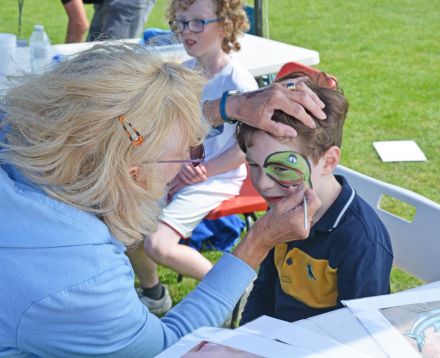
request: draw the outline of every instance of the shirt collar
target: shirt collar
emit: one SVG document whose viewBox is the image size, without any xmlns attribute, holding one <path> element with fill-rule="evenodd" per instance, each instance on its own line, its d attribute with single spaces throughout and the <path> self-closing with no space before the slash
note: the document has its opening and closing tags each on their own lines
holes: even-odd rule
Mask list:
<svg viewBox="0 0 440 358">
<path fill-rule="evenodd" d="M 342 188 L 341 192 L 334 202 L 324 214 L 318 222 L 314 225 L 313 229 L 319 231 L 330 232 L 334 230 L 338 225 L 347 211 L 353 201 L 355 197 L 355 191 L 345 178 L 339 175 L 335 175 L 336 180 L 341 184 Z"/>
</svg>

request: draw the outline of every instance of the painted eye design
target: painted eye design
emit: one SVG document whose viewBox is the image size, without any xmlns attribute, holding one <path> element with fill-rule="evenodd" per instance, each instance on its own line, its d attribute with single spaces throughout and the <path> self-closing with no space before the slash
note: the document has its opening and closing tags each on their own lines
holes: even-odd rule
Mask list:
<svg viewBox="0 0 440 358">
<path fill-rule="evenodd" d="M 294 154 L 290 154 L 287 159 L 289 163 L 296 164 L 298 160 L 297 159 L 296 155 Z"/>
<path fill-rule="evenodd" d="M 271 154 L 266 158 L 263 166 L 265 171 L 266 175 L 283 187 L 289 187 L 298 185 L 304 182 L 308 183 L 310 188 L 312 188 L 311 178 L 311 167 L 307 158 L 299 153 L 291 151 L 283 151 L 281 152 L 276 152 Z"/>
</svg>

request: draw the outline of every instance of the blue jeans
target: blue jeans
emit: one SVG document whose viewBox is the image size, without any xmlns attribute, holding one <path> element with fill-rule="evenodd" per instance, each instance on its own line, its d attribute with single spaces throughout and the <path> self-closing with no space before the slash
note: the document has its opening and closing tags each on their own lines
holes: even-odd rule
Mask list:
<svg viewBox="0 0 440 358">
<path fill-rule="evenodd" d="M 100 3 L 94 4 L 94 13 L 89 32 L 88 41 L 111 39 L 123 39 L 139 37 L 141 34 L 148 17 L 157 0 L 104 0 Z"/>
</svg>

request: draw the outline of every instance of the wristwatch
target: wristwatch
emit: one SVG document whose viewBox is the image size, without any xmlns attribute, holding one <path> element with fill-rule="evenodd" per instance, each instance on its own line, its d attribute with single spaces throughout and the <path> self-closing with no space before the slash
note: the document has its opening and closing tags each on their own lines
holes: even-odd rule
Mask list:
<svg viewBox="0 0 440 358">
<path fill-rule="evenodd" d="M 229 90 L 224 92 L 223 93 L 220 102 L 220 114 L 222 119 L 227 123 L 232 124 L 234 124 L 238 121 L 229 117 L 228 116 L 226 112 L 226 102 L 228 97 L 231 96 L 241 93 L 237 90 Z"/>
</svg>

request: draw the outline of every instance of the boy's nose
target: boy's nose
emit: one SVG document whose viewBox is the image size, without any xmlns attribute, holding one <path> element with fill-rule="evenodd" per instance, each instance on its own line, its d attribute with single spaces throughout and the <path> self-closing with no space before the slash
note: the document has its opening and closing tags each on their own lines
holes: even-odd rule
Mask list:
<svg viewBox="0 0 440 358">
<path fill-rule="evenodd" d="M 257 175 L 257 179 L 256 184 L 261 191 L 271 189 L 275 186 L 275 182 L 269 177 L 266 174 L 264 170 L 264 168 L 260 168 Z"/>
<path fill-rule="evenodd" d="M 189 28 L 189 24 L 185 24 L 181 33 L 181 34 L 185 34 L 192 33 L 192 32 Z"/>
</svg>

